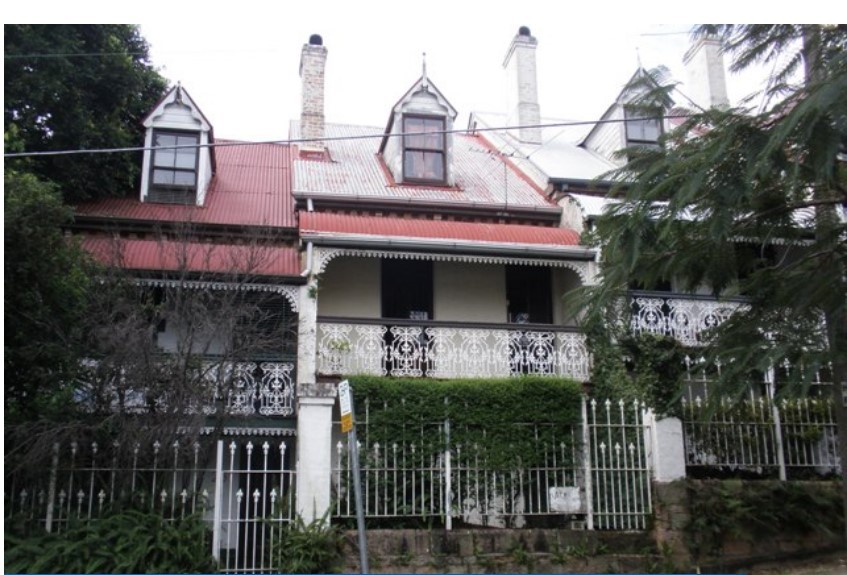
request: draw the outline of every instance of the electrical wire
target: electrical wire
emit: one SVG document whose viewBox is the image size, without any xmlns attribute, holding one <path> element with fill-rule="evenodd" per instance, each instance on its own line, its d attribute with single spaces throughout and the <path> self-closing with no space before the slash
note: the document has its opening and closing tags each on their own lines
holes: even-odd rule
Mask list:
<svg viewBox="0 0 847 575">
<path fill-rule="evenodd" d="M 59 150 L 31 152 L 4 153 L 3 158 L 18 158 L 77 155 L 86 154 L 107 154 L 159 150 L 208 148 L 261 145 L 289 145 L 307 143 L 374 139 L 388 137 L 395 137 L 440 134 L 472 134 L 480 132 L 498 132 L 536 128 L 546 128 L 567 127 L 642 121 L 646 118 L 623 118 L 617 119 L 582 121 L 570 121 L 516 126 L 482 127 L 422 132 L 404 132 L 388 134 L 383 133 L 315 138 L 302 138 L 258 141 L 252 142 L 247 141 L 165 146 L 147 146 L 112 148 Z M 655 116 L 656 119 L 674 119 L 691 117 L 686 114 Z"/>
</svg>

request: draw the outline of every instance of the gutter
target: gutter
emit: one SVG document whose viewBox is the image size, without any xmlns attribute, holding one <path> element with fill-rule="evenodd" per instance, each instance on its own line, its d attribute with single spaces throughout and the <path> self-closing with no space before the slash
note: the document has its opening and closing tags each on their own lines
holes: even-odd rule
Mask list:
<svg viewBox="0 0 847 575">
<path fill-rule="evenodd" d="M 532 206 L 509 204 L 494 204 L 487 202 L 477 202 L 455 201 L 457 202 L 427 200 L 426 205 L 421 205 L 419 198 L 394 198 L 357 194 L 332 194 L 297 191 L 291 193 L 297 202 L 305 201 L 309 204 L 333 205 L 346 207 L 355 206 L 359 209 L 366 208 L 401 209 L 419 212 L 478 213 L 501 215 L 515 215 L 530 216 L 539 219 L 558 221 L 562 210 L 558 205 L 542 205 Z"/>
<path fill-rule="evenodd" d="M 417 251 L 430 251 L 435 250 L 441 252 L 501 256 L 515 256 L 547 258 L 595 260 L 597 249 L 581 246 L 541 247 L 525 244 L 496 244 L 486 245 L 473 242 L 450 240 L 425 240 L 409 238 L 368 237 L 364 236 L 331 236 L 305 232 L 300 236 L 310 244 L 361 249 L 390 248 Z"/>
</svg>

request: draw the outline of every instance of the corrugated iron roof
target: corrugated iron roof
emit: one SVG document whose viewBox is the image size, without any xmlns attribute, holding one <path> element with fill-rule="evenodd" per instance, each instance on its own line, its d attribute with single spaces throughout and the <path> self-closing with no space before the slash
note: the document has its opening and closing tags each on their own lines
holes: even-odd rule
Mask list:
<svg viewBox="0 0 847 575">
<path fill-rule="evenodd" d="M 81 216 L 144 221 L 187 222 L 208 224 L 294 228 L 296 224 L 293 200 L 291 194 L 291 159 L 289 146 L 276 144 L 251 144 L 243 145 L 224 145 L 216 147 L 217 171 L 206 194 L 205 205 L 201 207 L 142 202 L 136 198 L 106 198 L 78 205 L 75 211 Z M 237 142 L 218 140 L 217 144 L 237 144 Z"/>
<path fill-rule="evenodd" d="M 330 237 L 335 236 L 340 237 L 361 236 L 395 238 L 451 240 L 485 243 L 518 245 L 523 244 L 554 246 L 575 246 L 579 244 L 579 234 L 571 229 L 523 225 L 449 221 L 351 215 L 311 212 L 300 212 L 300 234 L 306 236 L 315 234 Z"/>
<path fill-rule="evenodd" d="M 327 138 L 342 138 L 326 142 L 331 161 L 294 160 L 294 193 L 299 194 L 346 196 L 352 198 L 387 199 L 396 198 L 464 204 L 479 204 L 554 207 L 541 190 L 511 166 L 510 158 L 500 154 L 479 136 L 453 134 L 453 171 L 455 178 L 455 187 L 416 185 L 400 185 L 393 183 L 381 158 L 377 153 L 385 131 L 375 127 L 326 124 Z M 299 139 L 299 121 L 292 123 L 292 138 Z"/>
<path fill-rule="evenodd" d="M 502 149 L 514 151 L 517 164 L 529 162 L 541 173 L 537 177 L 542 180 L 557 179 L 590 180 L 599 178 L 618 166 L 592 151 L 579 145 L 588 130 L 585 125 L 554 125 L 569 123 L 560 119 L 542 118 L 542 144 L 528 144 L 517 139 L 511 130 L 484 132 L 482 136 L 489 139 Z M 503 114 L 473 112 L 473 119 L 480 128 L 507 126 L 507 117 Z"/>
<path fill-rule="evenodd" d="M 242 276 L 300 276 L 300 260 L 298 250 L 293 247 L 240 245 L 134 239 L 116 239 L 105 236 L 87 236 L 82 241 L 82 247 L 103 264 L 129 270 L 202 272 L 220 274 L 238 274 Z"/>
</svg>

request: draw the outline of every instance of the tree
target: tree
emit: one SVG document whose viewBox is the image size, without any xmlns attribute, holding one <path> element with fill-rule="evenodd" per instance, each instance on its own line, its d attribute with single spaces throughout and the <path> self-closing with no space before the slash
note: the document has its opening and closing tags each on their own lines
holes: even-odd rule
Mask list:
<svg viewBox="0 0 847 575">
<path fill-rule="evenodd" d="M 164 272 L 151 275 L 132 271 L 128 257 L 135 241 L 114 237 L 90 238 L 87 247 L 98 260 L 98 265 L 88 264 L 83 280 L 88 282 L 70 307 L 67 327 L 57 321 L 57 295 L 37 296 L 45 291 L 36 286 L 17 292 L 21 300 L 51 301 L 51 305 L 37 308 L 48 317 L 38 324 L 21 320 L 18 307 L 10 304 L 8 282 L 6 307 L 7 345 L 11 326 L 23 335 L 7 351 L 6 457 L 6 475 L 42 468 L 49 462 L 54 443 L 72 440 L 110 445 L 172 439 L 177 433 L 187 441 L 209 427 L 220 433 L 225 425 L 242 416 L 269 415 L 284 416 L 293 414 L 293 371 L 296 354 L 296 325 L 287 296 L 261 273 L 278 254 L 276 240 L 257 234 L 245 234 L 237 245 L 203 242 L 189 222 L 180 228 L 160 232 L 155 243 L 147 239 L 143 249 L 154 247 Z M 51 288 L 65 290 L 69 282 L 51 259 L 39 263 Z M 46 338 L 35 332 L 40 328 L 57 337 L 56 357 L 44 357 L 41 363 L 32 356 L 45 349 Z M 51 245 L 57 253 L 80 248 L 65 243 L 55 224 L 49 226 L 60 237 Z M 17 403 L 29 407 L 10 418 L 10 388 Z M 20 358 L 16 372 L 10 372 L 10 358 Z M 30 370 L 43 364 L 46 368 L 32 374 Z M 50 377 L 35 377 L 43 371 Z M 10 277 L 7 259 L 7 283 Z"/>
<path fill-rule="evenodd" d="M 4 312 L 5 334 L 4 346 L 5 416 L 7 424 L 44 417 L 61 418 L 71 391 L 64 385 L 76 375 L 81 331 L 90 285 L 88 259 L 80 248 L 63 237 L 61 227 L 72 220 L 71 210 L 64 206 L 55 187 L 31 175 L 7 169 L 4 175 L 5 256 L 4 261 Z"/>
<path fill-rule="evenodd" d="M 16 132 L 26 152 L 137 147 L 144 141 L 141 120 L 163 93 L 166 83 L 149 62 L 148 45 L 134 25 L 10 25 L 4 26 L 4 130 Z M 112 195 L 125 195 L 136 188 L 142 162 L 140 152 L 41 157 L 29 160 L 26 169 L 44 179 L 59 183 L 65 199 L 70 201 Z M 7 164 L 22 169 L 7 158 Z"/>
<path fill-rule="evenodd" d="M 724 365 L 717 394 L 738 392 L 740 376 L 752 370 L 764 371 L 788 357 L 806 366 L 806 371 L 794 370 L 795 378 L 781 383 L 784 393 L 803 392 L 816 368 L 831 369 L 838 422 L 843 476 L 847 478 L 847 423 L 841 394 L 847 351 L 847 222 L 837 214 L 847 202 L 847 27 L 800 25 L 724 25 L 700 27 L 695 33 L 720 35 L 737 71 L 757 62 L 772 63 L 777 71 L 764 95 L 772 105 L 761 112 L 746 108 L 697 111 L 664 137 L 662 148 L 627 149 L 629 162 L 615 174 L 620 203 L 598 221 L 596 234 L 604 258 L 600 285 L 587 293 L 588 321 L 603 322 L 632 281 L 648 287 L 675 277 L 691 290 L 707 284 L 716 296 L 743 295 L 749 304 L 713 332 L 707 354 Z M 638 98 L 647 107 L 668 96 L 667 85 Z"/>
</svg>

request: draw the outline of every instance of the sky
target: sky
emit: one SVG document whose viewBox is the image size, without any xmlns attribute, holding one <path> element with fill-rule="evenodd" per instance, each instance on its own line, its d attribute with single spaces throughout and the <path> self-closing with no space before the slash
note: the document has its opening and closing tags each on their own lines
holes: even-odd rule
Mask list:
<svg viewBox="0 0 847 575">
<path fill-rule="evenodd" d="M 35 0 L 8 10 L 6 21 L 37 23 L 50 16 L 52 22 L 136 22 L 151 46 L 152 62 L 171 83 L 181 82 L 215 128 L 216 138 L 256 141 L 285 140 L 289 133 L 289 121 L 300 116 L 300 50 L 311 34 L 320 34 L 327 49 L 325 121 L 385 128 L 391 107 L 420 76 L 424 52 L 429 77 L 459 112 L 457 126 L 465 126 L 470 111 L 506 112 L 504 57 L 519 26 L 528 26 L 538 42 L 537 55 L 539 98 L 542 117 L 575 120 L 597 120 L 640 64 L 648 69 L 661 64 L 670 68 L 676 80 L 686 81 L 681 59 L 690 42 L 690 21 L 731 20 L 727 14 L 685 11 L 677 1 L 649 0 L 636 3 L 579 3 L 550 0 L 435 0 L 411 2 L 400 0 L 303 0 L 299 2 L 248 0 L 198 3 L 152 0 L 142 3 Z M 729 76 L 729 96 L 733 103 L 759 86 L 763 75 Z M 727 0 L 711 0 L 709 8 L 731 10 L 732 16 L 752 17 Z M 817 0 L 804 2 L 814 20 Z"/>
</svg>

